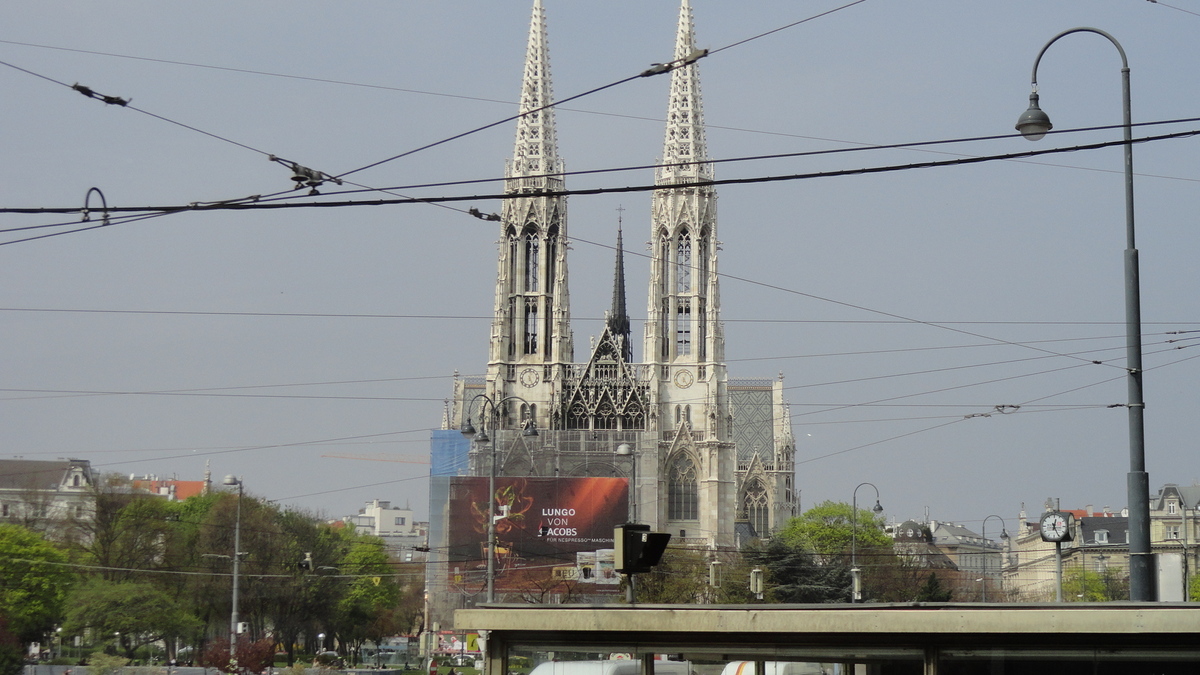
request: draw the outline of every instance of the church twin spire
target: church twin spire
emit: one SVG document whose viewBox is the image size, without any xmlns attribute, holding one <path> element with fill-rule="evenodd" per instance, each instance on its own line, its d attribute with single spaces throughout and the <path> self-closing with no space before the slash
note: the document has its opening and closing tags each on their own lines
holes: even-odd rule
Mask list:
<svg viewBox="0 0 1200 675">
<path fill-rule="evenodd" d="M 552 366 L 573 362 L 573 352 L 567 280 L 567 232 L 566 197 L 544 194 L 563 189 L 562 166 L 557 153 L 552 94 L 545 15 L 541 0 L 535 0 L 531 19 L 521 95 L 514 154 L 506 173 L 505 192 L 514 197 L 505 200 L 502 208 L 499 264 L 489 363 L 488 381 L 493 383 L 493 393 L 513 393 L 518 365 L 528 365 L 520 371 L 525 388 L 535 387 L 554 378 Z"/>
<path fill-rule="evenodd" d="M 553 101 L 545 14 L 541 0 L 535 0 L 529 35 L 521 92 L 518 125 L 513 159 L 509 167 L 508 178 L 524 177 L 521 187 L 547 187 L 548 178 L 538 181 L 527 178 L 562 171 L 558 161 L 554 109 L 550 106 Z M 555 179 L 561 188 L 561 177 Z"/>
<path fill-rule="evenodd" d="M 712 176 L 711 165 L 706 163 L 707 157 L 698 67 L 694 63 L 672 70 L 663 157 L 656 179 L 657 185 L 698 180 L 710 180 Z M 695 34 L 691 7 L 689 0 L 684 0 L 681 4 L 675 48 L 673 58 L 675 62 L 682 62 L 695 52 Z"/>
<path fill-rule="evenodd" d="M 698 68 L 694 58 L 695 38 L 690 2 L 683 0 L 680 11 L 674 57 L 676 62 L 692 61 L 672 70 L 664 148 L 655 182 L 657 188 L 652 199 L 651 230 L 652 256 L 644 347 L 645 360 L 652 363 L 703 366 L 724 361 L 724 345 L 719 318 L 719 297 L 717 276 L 716 195 L 711 185 L 698 184 L 712 179 L 713 173 L 707 157 Z M 707 367 L 681 376 L 686 382 L 716 374 Z M 664 380 L 679 374 L 659 369 L 657 377 Z"/>
<path fill-rule="evenodd" d="M 567 285 L 567 218 L 565 197 L 547 194 L 563 189 L 562 164 L 557 151 L 546 22 L 542 0 L 535 0 L 530 25 L 513 158 L 507 166 L 505 192 L 512 196 L 502 206 L 500 251 L 488 378 L 494 393 L 514 393 L 548 399 L 553 397 L 551 381 L 574 359 Z M 687 64 L 672 69 L 662 167 L 657 171 L 651 218 L 653 253 L 643 361 L 682 366 L 722 363 L 723 343 L 718 316 L 715 193 L 711 186 L 700 184 L 713 178 L 706 147 L 691 4 L 682 0 L 673 59 Z M 622 338 L 622 358 L 631 363 L 633 356 L 626 310 L 622 245 L 619 231 L 612 308 L 605 327 Z M 699 380 L 716 371 L 702 368 L 694 374 Z M 657 378 L 674 377 L 667 371 L 658 371 Z"/>
</svg>

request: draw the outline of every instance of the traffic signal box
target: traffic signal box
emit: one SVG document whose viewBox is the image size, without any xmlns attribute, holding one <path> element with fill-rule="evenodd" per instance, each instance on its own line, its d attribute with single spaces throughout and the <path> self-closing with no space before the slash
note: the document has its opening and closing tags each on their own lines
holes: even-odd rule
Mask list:
<svg viewBox="0 0 1200 675">
<path fill-rule="evenodd" d="M 651 532 L 649 525 L 628 523 L 614 527 L 614 560 L 617 572 L 628 575 L 650 572 L 659 562 L 672 535 L 665 533 Z"/>
</svg>

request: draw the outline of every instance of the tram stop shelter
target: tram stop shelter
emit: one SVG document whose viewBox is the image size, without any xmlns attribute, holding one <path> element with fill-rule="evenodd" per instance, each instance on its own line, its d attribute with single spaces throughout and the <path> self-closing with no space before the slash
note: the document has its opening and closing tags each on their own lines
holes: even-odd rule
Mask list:
<svg viewBox="0 0 1200 675">
<path fill-rule="evenodd" d="M 1200 673 L 1200 603 L 1121 603 L 1016 604 L 944 603 L 838 605 L 636 605 L 556 605 L 494 604 L 455 612 L 455 630 L 486 632 L 485 657 L 488 675 L 520 675 L 548 662 L 565 663 L 532 675 L 588 675 L 615 671 L 590 668 L 590 663 L 629 659 L 639 661 L 638 674 L 650 675 L 663 660 L 684 661 L 690 675 L 1042 675 L 1167 675 Z M 679 665 L 658 669 L 677 673 Z"/>
</svg>

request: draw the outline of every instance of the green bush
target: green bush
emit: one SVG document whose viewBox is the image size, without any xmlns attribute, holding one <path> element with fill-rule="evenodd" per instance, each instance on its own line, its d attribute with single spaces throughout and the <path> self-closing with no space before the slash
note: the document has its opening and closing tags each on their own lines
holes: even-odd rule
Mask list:
<svg viewBox="0 0 1200 675">
<path fill-rule="evenodd" d="M 117 675 L 123 667 L 129 663 L 129 659 L 125 657 L 106 654 L 103 652 L 97 652 L 88 657 L 87 675 Z"/>
</svg>

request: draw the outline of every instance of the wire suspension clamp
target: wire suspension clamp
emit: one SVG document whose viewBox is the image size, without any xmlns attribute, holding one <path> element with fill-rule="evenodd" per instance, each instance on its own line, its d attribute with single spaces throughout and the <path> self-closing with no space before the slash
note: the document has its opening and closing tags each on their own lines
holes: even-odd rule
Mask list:
<svg viewBox="0 0 1200 675">
<path fill-rule="evenodd" d="M 86 222 L 90 221 L 90 199 L 93 192 L 97 194 L 101 201 L 103 213 L 102 222 L 105 226 L 109 225 L 109 215 L 107 202 L 105 197 L 100 189 L 96 187 L 91 187 L 85 195 L 85 202 L 84 207 L 81 213 L 81 222 Z"/>
</svg>

